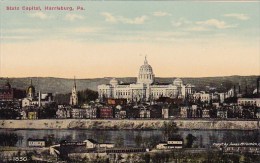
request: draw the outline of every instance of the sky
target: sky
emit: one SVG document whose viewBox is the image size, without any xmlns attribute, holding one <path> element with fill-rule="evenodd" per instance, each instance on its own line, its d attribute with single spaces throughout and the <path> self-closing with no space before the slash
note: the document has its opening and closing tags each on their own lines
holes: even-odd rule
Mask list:
<svg viewBox="0 0 260 163">
<path fill-rule="evenodd" d="M 260 2 L 254 1 L 249 2 L 191 1 L 66 1 L 12 1 L 2 0 L 1 4 L 0 29 L 1 34 L 0 55 L 0 77 L 39 77 L 84 78 L 123 77 L 136 77 L 140 67 L 144 61 L 144 57 L 147 56 L 148 62 L 152 67 L 156 77 L 197 77 L 243 75 L 260 75 Z M 45 10 L 45 6 L 56 7 L 54 6 L 73 7 L 74 11 L 53 11 Z M 41 10 L 23 10 L 23 7 L 34 7 L 40 6 Z M 6 10 L 10 6 L 19 8 L 19 10 Z M 85 10 L 76 10 L 78 6 Z"/>
</svg>

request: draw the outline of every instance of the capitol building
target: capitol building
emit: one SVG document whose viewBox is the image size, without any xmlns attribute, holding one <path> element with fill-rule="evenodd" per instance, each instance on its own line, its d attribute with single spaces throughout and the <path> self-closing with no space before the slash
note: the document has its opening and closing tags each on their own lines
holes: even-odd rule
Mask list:
<svg viewBox="0 0 260 163">
<path fill-rule="evenodd" d="M 171 83 L 166 84 L 162 83 L 156 83 L 155 80 L 155 76 L 152 69 L 151 65 L 149 65 L 146 57 L 145 56 L 144 64 L 140 67 L 139 72 L 137 79 L 137 82 L 132 84 L 122 83 L 115 79 L 116 78 L 111 79 L 109 84 L 103 84 L 98 86 L 98 90 L 99 98 L 101 99 L 106 98 L 123 99 L 127 99 L 128 102 L 146 101 L 150 101 L 158 99 L 161 97 L 180 98 L 184 98 L 188 96 L 190 94 L 194 93 L 194 86 L 190 84 L 185 85 L 181 79 L 179 78 L 176 79 Z"/>
</svg>

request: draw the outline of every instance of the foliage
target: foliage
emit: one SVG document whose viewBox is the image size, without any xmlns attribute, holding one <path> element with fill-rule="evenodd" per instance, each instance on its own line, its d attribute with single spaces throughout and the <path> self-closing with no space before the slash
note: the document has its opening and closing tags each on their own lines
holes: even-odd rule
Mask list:
<svg viewBox="0 0 260 163">
<path fill-rule="evenodd" d="M 137 133 L 139 134 L 135 136 L 134 140 L 136 144 L 137 147 L 141 147 L 142 141 L 143 143 L 143 138 L 140 132 Z"/>
<path fill-rule="evenodd" d="M 18 135 L 14 133 L 0 133 L 0 146 L 15 146 L 18 141 Z"/>
<path fill-rule="evenodd" d="M 176 123 L 174 121 L 170 121 L 168 122 L 164 122 L 163 127 L 162 125 L 162 129 L 163 135 L 165 140 L 167 140 L 175 135 L 178 131 L 179 130 Z"/>
<path fill-rule="evenodd" d="M 48 105 L 44 107 L 39 110 L 39 119 L 49 119 L 54 118 L 56 117 L 57 105 L 53 103 L 54 104 Z"/>
<path fill-rule="evenodd" d="M 79 91 L 77 92 L 78 96 L 78 99 L 79 105 L 92 101 L 96 100 L 98 97 L 98 92 L 88 89 L 85 90 L 81 91 Z M 66 93 L 68 94 L 59 94 L 55 95 L 54 100 L 57 104 L 61 104 L 68 105 L 70 101 L 70 97 L 71 93 Z"/>
<path fill-rule="evenodd" d="M 20 116 L 20 115 L 19 111 L 11 108 L 4 108 L 0 109 L 0 119 L 15 119 Z"/>
<path fill-rule="evenodd" d="M 81 91 L 78 92 L 78 98 L 79 104 L 81 104 L 96 100 L 98 97 L 98 92 L 88 89 Z"/>
<path fill-rule="evenodd" d="M 191 148 L 193 144 L 194 141 L 198 139 L 197 138 L 191 134 L 188 134 L 186 137 L 187 143 L 186 141 L 186 146 L 187 148 Z"/>
<path fill-rule="evenodd" d="M 119 134 L 116 138 L 115 146 L 118 147 L 122 147 L 124 144 L 124 139 L 122 134 Z"/>
<path fill-rule="evenodd" d="M 69 93 L 67 94 L 57 94 L 54 96 L 54 100 L 57 104 L 68 105 L 70 101 L 70 94 Z"/>
</svg>

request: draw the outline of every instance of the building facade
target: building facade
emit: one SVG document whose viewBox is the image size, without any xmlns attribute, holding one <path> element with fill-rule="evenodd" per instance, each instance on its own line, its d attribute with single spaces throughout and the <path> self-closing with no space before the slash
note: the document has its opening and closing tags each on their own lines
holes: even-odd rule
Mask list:
<svg viewBox="0 0 260 163">
<path fill-rule="evenodd" d="M 136 83 L 126 84 L 128 83 L 119 83 L 115 78 L 111 79 L 109 84 L 103 84 L 98 86 L 99 99 L 109 98 L 120 99 L 127 99 L 128 102 L 147 101 L 155 100 L 160 98 L 161 97 L 180 98 L 184 98 L 188 96 L 190 94 L 194 93 L 194 86 L 190 84 L 184 85 L 182 80 L 178 78 L 176 79 L 171 83 L 156 83 L 155 80 L 155 76 L 153 72 L 151 65 L 149 65 L 147 60 L 145 57 L 144 64 L 140 67 Z"/>
</svg>

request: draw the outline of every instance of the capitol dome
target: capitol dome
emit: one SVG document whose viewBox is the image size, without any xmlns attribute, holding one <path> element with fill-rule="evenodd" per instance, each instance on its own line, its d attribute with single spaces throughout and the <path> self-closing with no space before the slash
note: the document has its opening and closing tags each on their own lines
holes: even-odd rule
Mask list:
<svg viewBox="0 0 260 163">
<path fill-rule="evenodd" d="M 110 80 L 110 85 L 114 86 L 117 85 L 118 85 L 118 80 L 117 80 L 114 78 Z"/>
<path fill-rule="evenodd" d="M 177 78 L 173 81 L 173 85 L 179 86 L 183 85 L 183 81 L 179 78 Z"/>
<path fill-rule="evenodd" d="M 139 83 L 152 84 L 154 81 L 154 76 L 152 67 L 149 65 L 147 60 L 145 56 L 144 64 L 140 67 L 139 71 L 138 80 L 137 78 L 137 83 Z"/>
</svg>

